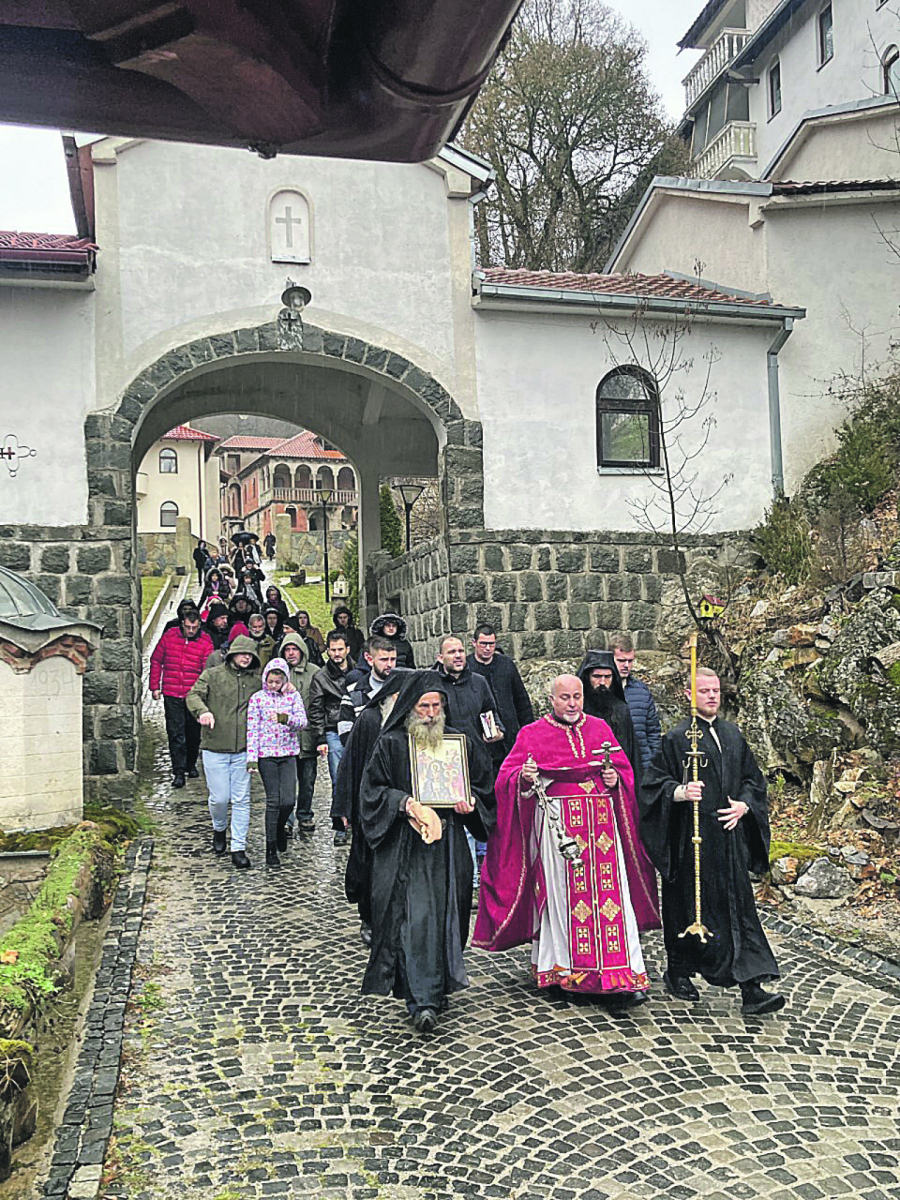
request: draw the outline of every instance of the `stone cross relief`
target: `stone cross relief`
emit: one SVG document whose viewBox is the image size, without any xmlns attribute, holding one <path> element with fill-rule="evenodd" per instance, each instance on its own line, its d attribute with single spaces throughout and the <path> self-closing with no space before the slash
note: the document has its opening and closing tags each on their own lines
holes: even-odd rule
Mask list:
<svg viewBox="0 0 900 1200">
<path fill-rule="evenodd" d="M 311 261 L 310 215 L 308 200 L 298 191 L 283 189 L 274 195 L 269 204 L 269 231 L 270 257 L 273 262 L 307 263 Z"/>
</svg>

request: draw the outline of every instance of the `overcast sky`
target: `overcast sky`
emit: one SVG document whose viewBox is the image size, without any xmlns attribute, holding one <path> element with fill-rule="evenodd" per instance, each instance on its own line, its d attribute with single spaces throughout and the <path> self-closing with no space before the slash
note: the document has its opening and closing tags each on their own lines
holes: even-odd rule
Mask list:
<svg viewBox="0 0 900 1200">
<path fill-rule="evenodd" d="M 0 184 L 0 229 L 34 232 L 74 232 L 60 137 L 57 131 L 0 125 L 0 160 L 3 164 L 3 180 Z M 677 55 L 677 42 L 702 7 L 702 0 L 608 0 L 611 6 L 639 29 L 649 43 L 648 67 L 651 77 L 672 118 L 679 116 L 683 109 L 682 79 L 698 56 L 693 50 Z"/>
</svg>

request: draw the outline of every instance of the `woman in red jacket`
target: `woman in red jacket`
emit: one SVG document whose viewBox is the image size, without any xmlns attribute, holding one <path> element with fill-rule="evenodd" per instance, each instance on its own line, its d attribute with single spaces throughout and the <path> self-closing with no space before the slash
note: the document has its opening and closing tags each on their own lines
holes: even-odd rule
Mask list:
<svg viewBox="0 0 900 1200">
<path fill-rule="evenodd" d="M 202 628 L 200 614 L 196 609 L 187 609 L 182 614 L 179 624 L 164 631 L 152 653 L 150 663 L 150 688 L 154 701 L 163 698 L 168 743 L 173 773 L 173 788 L 185 787 L 185 775 L 198 778 L 197 762 L 200 742 L 200 726 L 187 709 L 185 698 L 204 668 L 207 658 L 214 648 L 209 634 Z"/>
</svg>

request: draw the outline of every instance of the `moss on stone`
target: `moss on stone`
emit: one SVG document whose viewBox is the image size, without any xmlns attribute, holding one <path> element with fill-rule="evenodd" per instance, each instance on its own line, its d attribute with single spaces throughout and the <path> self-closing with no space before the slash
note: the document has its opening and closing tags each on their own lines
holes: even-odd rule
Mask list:
<svg viewBox="0 0 900 1200">
<path fill-rule="evenodd" d="M 769 861 L 770 865 L 783 857 L 790 857 L 802 862 L 813 860 L 822 856 L 824 852 L 821 847 L 807 845 L 802 843 L 792 842 L 773 841 L 770 845 Z"/>
<path fill-rule="evenodd" d="M 34 1047 L 29 1043 L 20 1039 L 14 1039 L 0 1038 L 0 1069 L 5 1065 L 22 1064 L 30 1071 L 34 1058 Z"/>
<path fill-rule="evenodd" d="M 30 1008 L 34 1000 L 49 996 L 57 989 L 56 965 L 60 949 L 72 928 L 75 916 L 67 903 L 77 886 L 80 875 L 87 864 L 104 856 L 112 856 L 112 846 L 100 826 L 85 822 L 55 847 L 50 868 L 30 909 L 0 940 L 0 956 L 5 952 L 14 952 L 17 956 L 14 962 L 0 962 L 0 1029 L 2 1029 L 4 1011 L 23 1014 Z"/>
<path fill-rule="evenodd" d="M 887 677 L 891 684 L 898 690 L 900 690 L 900 660 L 887 669 Z"/>
<path fill-rule="evenodd" d="M 86 805 L 84 809 L 84 819 L 101 827 L 104 836 L 111 841 L 130 840 L 139 835 L 143 827 L 141 818 L 116 808 Z M 14 833 L 0 834 L 0 852 L 15 853 L 37 850 L 52 851 L 79 828 L 78 824 L 24 833 Z"/>
</svg>

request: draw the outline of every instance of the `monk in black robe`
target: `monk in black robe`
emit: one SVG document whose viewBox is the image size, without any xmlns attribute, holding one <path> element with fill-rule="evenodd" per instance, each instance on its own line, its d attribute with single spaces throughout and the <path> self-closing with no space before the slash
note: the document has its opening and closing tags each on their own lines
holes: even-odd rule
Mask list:
<svg viewBox="0 0 900 1200">
<path fill-rule="evenodd" d="M 432 1032 L 448 995 L 469 985 L 462 953 L 468 938 L 472 901 L 472 861 L 465 835 L 467 827 L 477 840 L 486 840 L 495 823 L 495 801 L 489 761 L 466 740 L 470 780 L 470 799 L 439 810 L 419 804 L 412 796 L 409 737 L 424 745 L 436 744 L 445 731 L 446 693 L 444 682 L 435 671 L 406 673 L 391 714 L 385 722 L 365 771 L 360 794 L 360 828 L 372 851 L 371 886 L 372 946 L 362 988 L 364 994 L 394 995 L 405 1000 L 414 1024 L 420 1032 Z"/>
<path fill-rule="evenodd" d="M 768 871 L 769 831 L 766 784 L 748 745 L 736 726 L 717 717 L 720 700 L 720 682 L 714 672 L 701 668 L 697 672 L 697 711 L 702 737 L 698 747 L 704 755 L 697 782 L 684 783 L 690 721 L 683 721 L 663 737 L 661 746 L 644 775 L 641 794 L 641 836 L 647 852 L 662 876 L 662 914 L 667 963 L 664 984 L 669 994 L 695 1002 L 700 996 L 690 977 L 698 973 L 711 985 L 742 988 L 742 1013 L 757 1015 L 782 1009 L 785 997 L 764 991 L 760 983 L 780 977 L 778 967 L 759 920 L 749 874 Z M 701 919 L 712 935 L 704 945 L 695 934 L 679 937 L 695 919 L 695 886 L 693 834 L 693 798 L 699 797 L 701 848 Z"/>
<path fill-rule="evenodd" d="M 392 709 L 406 673 L 394 671 L 357 716 L 346 742 L 334 784 L 331 814 L 332 818 L 345 818 L 352 831 L 352 840 L 345 873 L 345 894 L 349 903 L 357 905 L 361 924 L 361 937 L 365 945 L 371 945 L 371 906 L 370 891 L 372 852 L 361 832 L 359 822 L 359 795 L 363 775 L 384 722 Z"/>
<path fill-rule="evenodd" d="M 584 712 L 605 721 L 610 727 L 633 769 L 636 795 L 641 784 L 643 765 L 640 747 L 613 652 L 605 650 L 588 650 L 577 673 L 583 687 L 584 697 Z"/>
</svg>

